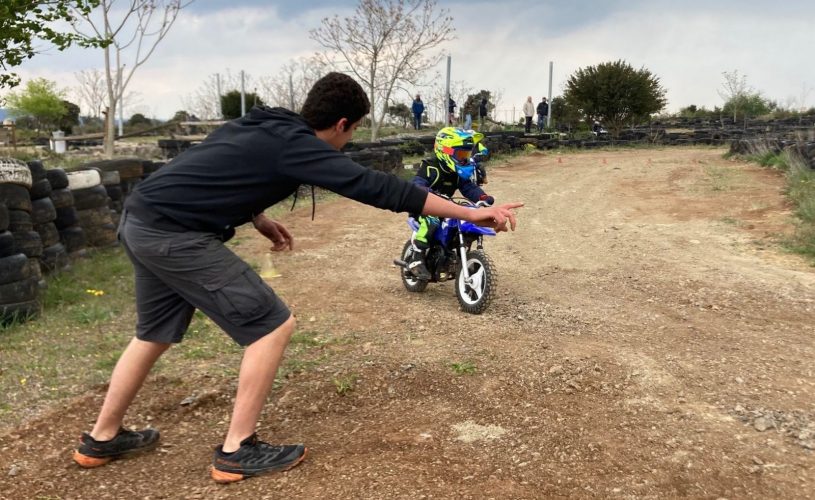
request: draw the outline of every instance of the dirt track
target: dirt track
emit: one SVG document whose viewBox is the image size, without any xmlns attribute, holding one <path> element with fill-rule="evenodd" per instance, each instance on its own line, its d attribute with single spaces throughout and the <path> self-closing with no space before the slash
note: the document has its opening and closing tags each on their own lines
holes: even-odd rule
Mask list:
<svg viewBox="0 0 815 500">
<path fill-rule="evenodd" d="M 798 256 L 783 253 L 773 239 L 791 229 L 780 174 L 722 158 L 722 149 L 673 149 L 529 156 L 492 169 L 488 191 L 502 201 L 524 200 L 518 231 L 487 241 L 486 249 L 499 269 L 498 296 L 485 315 L 471 316 L 459 312 L 451 284 L 431 286 L 424 295 L 407 294 L 391 264 L 408 233 L 403 216 L 340 200 L 318 205 L 316 222 L 305 203 L 283 219 L 295 235 L 298 251 L 274 259 L 283 276 L 272 283 L 298 316 L 300 329 L 320 332 L 332 341 L 318 350 L 311 368 L 291 376 L 273 393 L 259 429 L 266 440 L 304 442 L 311 448 L 308 461 L 288 473 L 257 478 L 226 487 L 214 485 L 206 474 L 212 448 L 224 433 L 234 387 L 231 376 L 215 379 L 151 378 L 126 421 L 135 427 L 150 423 L 162 431 L 163 446 L 158 452 L 115 462 L 99 470 L 81 471 L 69 461 L 78 432 L 88 429 L 103 396 L 101 387 L 67 403 L 50 415 L 0 435 L 0 498 L 281 498 L 540 498 L 561 496 L 611 498 L 809 498 L 815 489 L 815 271 Z M 239 248 L 250 260 L 265 249 L 262 241 L 255 239 Z M 353 391 L 338 396 L 335 380 L 356 379 Z M 474 374 L 455 374 L 450 364 L 470 362 Z M 200 397 L 192 406 L 178 404 L 195 392 Z"/>
</svg>

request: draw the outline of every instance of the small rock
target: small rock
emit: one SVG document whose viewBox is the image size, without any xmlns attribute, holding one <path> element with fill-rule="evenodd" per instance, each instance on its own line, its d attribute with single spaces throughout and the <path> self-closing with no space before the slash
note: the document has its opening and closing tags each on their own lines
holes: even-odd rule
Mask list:
<svg viewBox="0 0 815 500">
<path fill-rule="evenodd" d="M 762 432 L 773 427 L 772 423 L 764 417 L 759 417 L 754 420 L 753 424 L 754 428 L 760 432 Z"/>
<path fill-rule="evenodd" d="M 14 477 L 18 475 L 20 472 L 20 468 L 18 465 L 14 464 L 10 467 L 8 474 L 10 477 Z"/>
<path fill-rule="evenodd" d="M 554 375 L 558 375 L 563 373 L 563 367 L 560 365 L 553 365 L 548 371 L 549 374 Z"/>
</svg>

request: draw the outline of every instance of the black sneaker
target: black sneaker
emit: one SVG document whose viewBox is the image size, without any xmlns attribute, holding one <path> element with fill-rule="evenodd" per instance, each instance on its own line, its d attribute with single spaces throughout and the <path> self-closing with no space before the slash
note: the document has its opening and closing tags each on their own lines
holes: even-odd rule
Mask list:
<svg viewBox="0 0 815 500">
<path fill-rule="evenodd" d="M 426 265 L 421 251 L 418 251 L 414 249 L 406 269 L 419 280 L 427 281 L 431 279 L 431 275 Z"/>
<path fill-rule="evenodd" d="M 84 468 L 92 468 L 102 466 L 115 459 L 123 456 L 153 449 L 158 445 L 160 435 L 158 430 L 152 429 L 147 429 L 140 431 L 132 431 L 121 428 L 115 437 L 107 441 L 97 441 L 91 437 L 89 433 L 83 433 L 80 439 L 81 446 L 73 453 L 73 460 L 80 466 Z"/>
<path fill-rule="evenodd" d="M 240 442 L 240 448 L 233 453 L 225 454 L 221 445 L 215 449 L 211 471 L 211 478 L 218 483 L 227 483 L 239 481 L 246 478 L 270 472 L 288 470 L 296 466 L 306 457 L 307 451 L 304 445 L 271 445 L 257 439 L 258 435 L 254 434 Z"/>
</svg>

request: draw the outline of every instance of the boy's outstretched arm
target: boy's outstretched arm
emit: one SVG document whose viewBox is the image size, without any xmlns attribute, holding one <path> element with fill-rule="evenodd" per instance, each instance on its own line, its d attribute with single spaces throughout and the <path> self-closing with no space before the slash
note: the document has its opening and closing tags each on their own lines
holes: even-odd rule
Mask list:
<svg viewBox="0 0 815 500">
<path fill-rule="evenodd" d="M 483 226 L 491 227 L 498 231 L 507 231 L 507 222 L 514 231 L 517 223 L 515 214 L 510 210 L 524 206 L 522 202 L 507 203 L 499 205 L 474 209 L 459 205 L 435 195 L 429 192 L 422 211 L 422 215 L 434 215 L 440 217 L 450 217 L 470 221 Z"/>
</svg>

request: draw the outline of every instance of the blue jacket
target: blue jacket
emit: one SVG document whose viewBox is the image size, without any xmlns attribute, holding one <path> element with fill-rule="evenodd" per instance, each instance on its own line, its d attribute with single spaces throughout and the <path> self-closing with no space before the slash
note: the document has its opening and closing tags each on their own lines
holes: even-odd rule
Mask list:
<svg viewBox="0 0 815 500">
<path fill-rule="evenodd" d="M 422 101 L 420 100 L 414 100 L 412 106 L 412 111 L 414 115 L 421 115 L 424 111 L 425 107 Z"/>
</svg>

